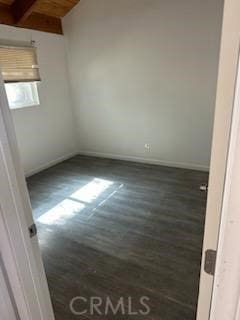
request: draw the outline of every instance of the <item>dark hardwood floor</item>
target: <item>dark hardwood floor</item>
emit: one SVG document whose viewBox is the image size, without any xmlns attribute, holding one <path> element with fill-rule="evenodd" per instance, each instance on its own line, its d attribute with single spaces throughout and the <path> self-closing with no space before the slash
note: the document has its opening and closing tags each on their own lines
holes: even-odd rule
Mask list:
<svg viewBox="0 0 240 320">
<path fill-rule="evenodd" d="M 207 182 L 208 174 L 204 172 L 90 157 L 77 156 L 27 179 L 34 215 L 38 228 L 38 235 L 54 309 L 57 320 L 96 319 L 106 319 L 191 320 L 195 319 L 200 267 L 206 200 L 206 194 L 199 192 L 199 185 Z M 115 317 L 111 311 L 108 315 L 90 314 L 91 309 L 83 315 L 73 315 L 69 308 L 69 302 L 74 296 L 91 297 L 102 297 L 104 302 L 108 297 L 116 304 L 121 296 L 126 304 L 132 296 L 132 310 L 140 310 L 139 298 L 144 295 L 150 299 L 147 303 L 152 311 L 147 315 L 121 315 L 121 311 Z M 84 306 L 88 308 L 89 304 L 84 302 L 76 304 L 77 310 Z M 103 304 L 100 309 L 104 312 Z"/>
</svg>

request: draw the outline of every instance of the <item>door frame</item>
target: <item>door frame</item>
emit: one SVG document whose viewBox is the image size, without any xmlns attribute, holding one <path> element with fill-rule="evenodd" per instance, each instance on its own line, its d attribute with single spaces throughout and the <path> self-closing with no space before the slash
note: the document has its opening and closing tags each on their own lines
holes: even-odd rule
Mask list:
<svg viewBox="0 0 240 320">
<path fill-rule="evenodd" d="M 221 318 L 239 320 L 240 318 L 240 276 L 239 272 L 240 266 L 240 250 L 239 246 L 240 236 L 240 198 L 239 194 L 240 186 L 240 52 L 239 55 L 239 59 L 235 95 L 230 141 L 227 165 L 223 202 L 221 222 L 219 235 L 218 252 L 216 266 L 216 271 L 214 280 L 213 293 L 210 318 L 216 320 Z"/>
<path fill-rule="evenodd" d="M 13 122 L 8 104 L 2 77 L 0 73 L 0 191 L 0 248 L 3 262 L 17 308 L 19 316 L 21 320 L 54 320 L 54 317 L 46 278 L 38 244 L 37 237 L 30 238 L 29 231 L 29 222 L 26 217 L 32 215 L 32 211 L 23 170 L 21 164 Z"/>
<path fill-rule="evenodd" d="M 204 271 L 205 257 L 205 253 L 207 249 L 217 250 L 220 237 L 223 237 L 223 234 L 219 233 L 220 227 L 223 204 L 223 198 L 225 186 L 226 172 L 228 158 L 232 118 L 235 96 L 235 92 L 238 64 L 240 36 L 240 0 L 225 0 L 223 14 L 221 41 L 218 74 L 214 123 L 210 169 L 209 187 L 206 214 L 201 269 L 199 291 L 197 315 L 197 320 L 204 320 L 213 319 L 210 313 L 211 309 L 213 289 L 214 277 L 208 274 Z"/>
</svg>

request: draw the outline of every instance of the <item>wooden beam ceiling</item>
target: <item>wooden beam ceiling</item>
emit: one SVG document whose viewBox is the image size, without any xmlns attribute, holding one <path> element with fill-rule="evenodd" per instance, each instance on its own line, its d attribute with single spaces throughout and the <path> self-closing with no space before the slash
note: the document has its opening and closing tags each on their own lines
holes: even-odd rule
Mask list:
<svg viewBox="0 0 240 320">
<path fill-rule="evenodd" d="M 33 12 L 26 20 L 17 25 L 19 27 L 41 31 L 58 34 L 63 34 L 62 25 L 61 19 L 54 17 L 48 16 Z"/>
<path fill-rule="evenodd" d="M 0 24 L 4 24 L 14 26 L 31 29 L 48 32 L 52 33 L 63 34 L 62 27 L 61 18 L 69 12 L 80 0 L 0 0 Z"/>
<path fill-rule="evenodd" d="M 34 7 L 34 11 L 39 13 L 53 16 L 58 17 L 63 17 L 80 1 L 78 0 L 41 0 L 39 1 L 38 1 L 35 8 Z M 0 1 L 4 1 L 2 0 L 0 0 Z"/>
<path fill-rule="evenodd" d="M 37 4 L 38 0 L 15 0 L 12 5 L 11 8 L 12 13 L 14 17 L 16 24 L 19 24 L 25 20 L 30 16 L 33 11 L 34 7 Z"/>
<path fill-rule="evenodd" d="M 10 6 L 4 4 L 0 4 L 0 23 L 3 24 L 12 25 L 14 24 L 14 20 L 11 10 Z"/>
</svg>

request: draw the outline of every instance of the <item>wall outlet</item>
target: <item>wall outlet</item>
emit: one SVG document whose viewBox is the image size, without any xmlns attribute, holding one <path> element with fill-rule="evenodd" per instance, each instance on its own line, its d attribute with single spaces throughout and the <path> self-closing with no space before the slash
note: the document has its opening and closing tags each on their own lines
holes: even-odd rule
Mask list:
<svg viewBox="0 0 240 320">
<path fill-rule="evenodd" d="M 146 150 L 147 149 L 149 152 L 150 150 L 150 144 L 146 143 L 144 146 Z"/>
</svg>

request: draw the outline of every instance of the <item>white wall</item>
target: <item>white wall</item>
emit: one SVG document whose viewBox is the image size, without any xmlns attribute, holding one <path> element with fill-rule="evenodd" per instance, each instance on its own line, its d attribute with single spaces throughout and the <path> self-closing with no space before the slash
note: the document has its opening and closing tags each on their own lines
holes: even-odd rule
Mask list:
<svg viewBox="0 0 240 320">
<path fill-rule="evenodd" d="M 202 1 L 198 0 L 124 0 L 118 1 L 106 0 L 82 0 L 63 20 L 64 32 L 67 40 L 70 74 L 77 129 L 78 147 L 81 152 L 125 158 L 138 158 L 139 160 L 193 168 L 207 169 L 209 165 L 215 96 L 223 0 Z M 144 148 L 144 143 L 149 143 L 151 147 L 150 152 Z"/>
<path fill-rule="evenodd" d="M 40 72 L 42 80 L 39 87 L 40 106 L 20 109 L 12 111 L 20 152 L 25 172 L 30 173 L 55 161 L 63 158 L 75 151 L 75 139 L 73 129 L 73 118 L 71 100 L 69 92 L 69 82 L 67 78 L 68 74 L 67 70 L 64 37 L 57 35 L 0 25 L 0 39 L 19 41 L 26 41 L 35 40 L 38 51 L 38 57 L 40 68 Z"/>
</svg>

